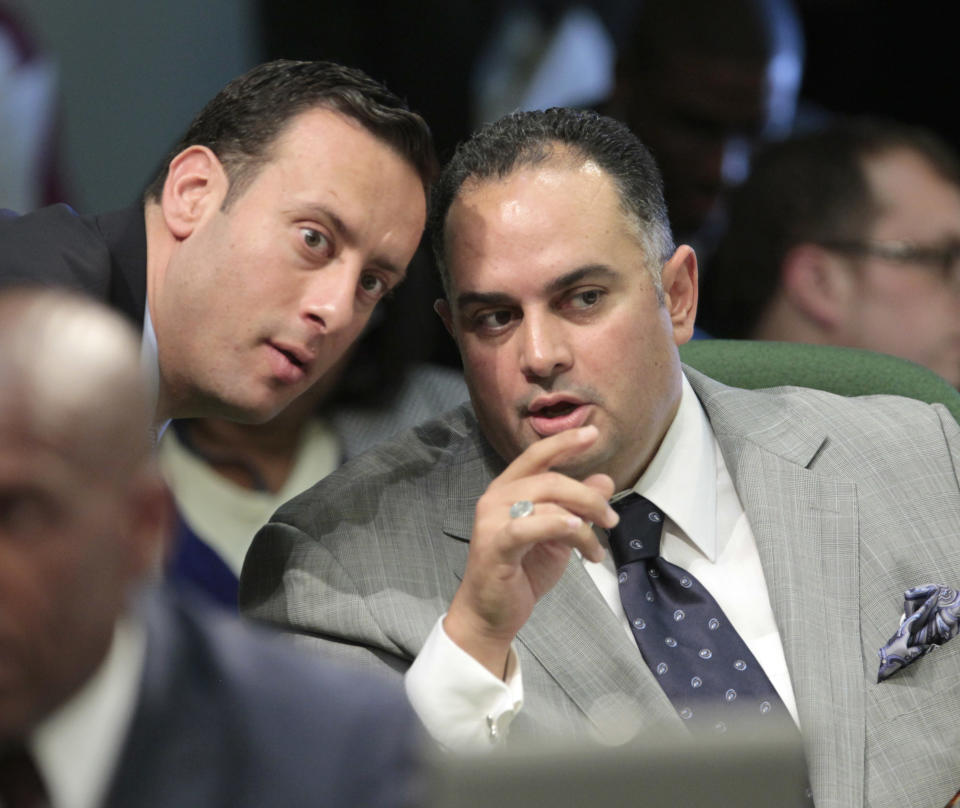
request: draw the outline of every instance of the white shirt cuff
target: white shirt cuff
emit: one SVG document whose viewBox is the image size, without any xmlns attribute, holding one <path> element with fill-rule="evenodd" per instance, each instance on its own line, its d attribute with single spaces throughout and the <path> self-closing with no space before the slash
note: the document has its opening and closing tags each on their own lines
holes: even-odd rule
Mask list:
<svg viewBox="0 0 960 808">
<path fill-rule="evenodd" d="M 422 649 L 405 675 L 405 689 L 412 706 L 429 733 L 441 746 L 456 750 L 492 746 L 506 739 L 510 724 L 523 705 L 522 677 L 519 657 L 511 644 L 504 680 L 500 680 L 450 639 L 443 629 L 444 614 L 438 620 L 425 642 Z"/>
</svg>

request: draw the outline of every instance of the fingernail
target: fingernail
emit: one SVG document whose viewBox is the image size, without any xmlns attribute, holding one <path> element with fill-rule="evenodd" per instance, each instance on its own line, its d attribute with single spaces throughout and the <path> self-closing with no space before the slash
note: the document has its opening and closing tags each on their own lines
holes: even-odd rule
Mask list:
<svg viewBox="0 0 960 808">
<path fill-rule="evenodd" d="M 571 529 L 577 529 L 581 526 L 583 521 L 581 518 L 574 515 L 566 516 L 566 522 Z"/>
<path fill-rule="evenodd" d="M 620 518 L 618 513 L 614 509 L 608 505 L 606 515 L 606 519 L 610 526 L 614 526 L 618 523 Z"/>
</svg>

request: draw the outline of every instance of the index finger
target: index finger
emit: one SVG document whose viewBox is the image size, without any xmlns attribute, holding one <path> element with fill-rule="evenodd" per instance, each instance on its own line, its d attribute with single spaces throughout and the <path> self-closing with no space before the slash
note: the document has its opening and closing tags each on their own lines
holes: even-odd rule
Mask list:
<svg viewBox="0 0 960 808">
<path fill-rule="evenodd" d="M 590 447 L 597 439 L 599 431 L 594 424 L 574 429 L 568 429 L 533 443 L 509 464 L 499 477 L 500 481 L 507 482 L 541 473 L 562 461 L 572 457 Z"/>
</svg>

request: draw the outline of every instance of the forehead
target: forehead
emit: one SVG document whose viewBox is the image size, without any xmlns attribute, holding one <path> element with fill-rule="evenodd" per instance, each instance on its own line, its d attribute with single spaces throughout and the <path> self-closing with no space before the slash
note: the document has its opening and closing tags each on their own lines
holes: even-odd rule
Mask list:
<svg viewBox="0 0 960 808">
<path fill-rule="evenodd" d="M 316 185 L 318 179 L 325 179 L 326 186 L 341 182 L 358 183 L 365 191 L 374 186 L 376 178 L 384 179 L 384 173 L 389 171 L 392 178 L 400 174 L 412 180 L 407 189 L 413 197 L 423 196 L 423 185 L 414 165 L 390 144 L 378 137 L 357 120 L 341 112 L 320 105 L 295 115 L 280 132 L 267 150 L 265 163 L 260 169 L 275 167 L 286 174 L 285 182 L 294 187 L 297 182 L 306 185 Z"/>
<path fill-rule="evenodd" d="M 350 138 L 354 137 L 368 139 L 385 148 L 392 148 L 389 144 L 379 139 L 357 119 L 321 102 L 294 114 L 280 130 L 275 139 L 274 144 L 275 149 L 281 149 L 286 144 L 293 144 L 299 140 Z"/>
<path fill-rule="evenodd" d="M 626 250 L 642 259 L 643 252 L 634 218 L 625 211 L 619 194 L 611 178 L 592 160 L 571 161 L 552 159 L 542 164 L 520 167 L 504 178 L 469 180 L 464 184 L 450 208 L 445 224 L 445 252 L 452 282 L 459 288 L 481 284 L 487 274 L 495 271 L 528 275 L 537 270 L 566 271 L 579 265 L 608 263 L 615 252 L 620 258 Z"/>
<path fill-rule="evenodd" d="M 0 395 L 0 485 L 38 485 L 51 489 L 62 486 L 67 478 L 72 479 L 71 464 L 67 462 L 64 450 L 54 436 L 42 434 L 27 409 L 22 406 L 22 402 L 11 402 L 7 397 Z"/>
<path fill-rule="evenodd" d="M 378 138 L 357 121 L 338 112 L 321 107 L 309 110 L 295 117 L 275 141 L 266 161 L 230 211 L 243 220 L 243 227 L 255 228 L 264 215 L 281 217 L 285 220 L 306 217 L 319 213 L 333 220 L 348 242 L 368 249 L 376 259 L 402 273 L 419 242 L 426 215 L 426 198 L 422 182 L 415 168 L 391 146 Z"/>
<path fill-rule="evenodd" d="M 874 197 L 881 211 L 874 223 L 872 237 L 910 241 L 927 242 L 951 237 L 960 239 L 960 189 L 939 174 L 925 157 L 910 149 L 900 148 L 868 158 L 865 162 L 865 171 Z"/>
</svg>

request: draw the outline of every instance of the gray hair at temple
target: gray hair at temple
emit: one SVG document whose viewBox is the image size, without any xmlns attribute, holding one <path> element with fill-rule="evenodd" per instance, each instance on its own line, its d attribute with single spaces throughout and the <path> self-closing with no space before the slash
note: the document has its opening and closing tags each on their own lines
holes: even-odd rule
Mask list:
<svg viewBox="0 0 960 808">
<path fill-rule="evenodd" d="M 622 209 L 634 228 L 646 255 L 646 268 L 654 282 L 659 300 L 663 302 L 661 269 L 675 249 L 664 200 L 661 176 L 651 153 L 624 124 L 593 112 L 561 108 L 513 113 L 481 128 L 469 139 L 459 145 L 453 157 L 442 172 L 433 194 L 429 222 L 434 253 L 446 294 L 450 295 L 450 276 L 444 253 L 446 218 L 450 208 L 465 183 L 506 178 L 519 168 L 539 165 L 552 159 L 595 162 L 611 179 L 619 195 Z"/>
<path fill-rule="evenodd" d="M 65 291 L 27 287 L 0 293 L 0 419 L 20 423 L 59 451 L 66 452 L 87 465 L 91 472 L 124 479 L 152 462 L 149 435 L 152 419 L 140 368 L 139 339 L 124 319 L 99 303 Z"/>
</svg>

